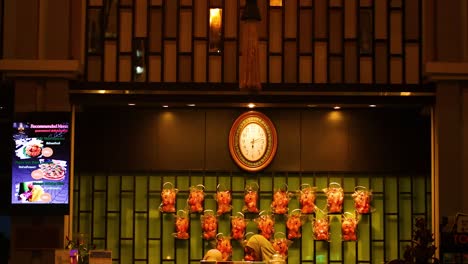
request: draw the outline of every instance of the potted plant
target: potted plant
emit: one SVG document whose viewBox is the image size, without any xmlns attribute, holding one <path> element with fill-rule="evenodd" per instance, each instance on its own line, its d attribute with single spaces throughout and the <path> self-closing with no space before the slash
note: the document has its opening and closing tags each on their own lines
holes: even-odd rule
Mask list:
<svg viewBox="0 0 468 264">
<path fill-rule="evenodd" d="M 422 217 L 416 218 L 415 229 L 413 232 L 413 236 L 411 245 L 406 246 L 403 257 L 403 260 L 393 260 L 387 263 L 390 264 L 424 264 L 431 263 L 438 264 L 440 263 L 439 259 L 435 258 L 434 255 L 437 247 L 433 244 L 434 240 L 433 235 L 427 226 L 426 220 Z"/>
</svg>

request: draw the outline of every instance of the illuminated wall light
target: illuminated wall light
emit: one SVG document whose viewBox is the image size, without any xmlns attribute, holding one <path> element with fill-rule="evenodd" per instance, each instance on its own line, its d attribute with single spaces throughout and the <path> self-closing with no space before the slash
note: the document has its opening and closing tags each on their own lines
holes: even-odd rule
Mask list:
<svg viewBox="0 0 468 264">
<path fill-rule="evenodd" d="M 170 106 L 166 105 L 162 105 L 163 108 L 168 108 Z"/>
<path fill-rule="evenodd" d="M 221 48 L 222 26 L 222 9 L 218 8 L 210 8 L 210 16 L 209 23 L 210 27 L 209 44 L 209 51 L 212 52 L 217 52 L 217 53 L 221 52 Z"/>
<path fill-rule="evenodd" d="M 128 106 L 135 106 L 137 104 L 133 103 L 128 103 Z"/>
<path fill-rule="evenodd" d="M 194 104 L 187 104 L 187 106 L 192 107 L 197 106 Z"/>
<path fill-rule="evenodd" d="M 369 107 L 374 108 L 377 106 L 374 104 L 370 104 Z"/>
<path fill-rule="evenodd" d="M 409 96 L 413 93 L 409 92 L 400 92 L 400 95 L 403 96 Z"/>
<path fill-rule="evenodd" d="M 270 6 L 282 6 L 282 0 L 270 0 Z"/>
<path fill-rule="evenodd" d="M 248 106 L 250 108 L 254 108 L 256 105 L 253 103 L 249 103 Z"/>
<path fill-rule="evenodd" d="M 339 106 L 334 106 L 333 109 L 338 110 L 342 108 Z"/>
<path fill-rule="evenodd" d="M 140 74 L 144 73 L 144 67 L 140 66 L 136 66 L 135 68 L 135 72 L 136 74 Z"/>
</svg>

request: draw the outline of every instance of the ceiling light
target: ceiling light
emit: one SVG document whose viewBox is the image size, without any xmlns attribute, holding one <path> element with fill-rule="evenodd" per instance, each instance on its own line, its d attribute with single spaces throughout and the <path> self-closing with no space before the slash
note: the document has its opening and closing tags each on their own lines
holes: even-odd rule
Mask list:
<svg viewBox="0 0 468 264">
<path fill-rule="evenodd" d="M 192 107 L 197 106 L 194 104 L 187 104 L 187 106 Z"/>
<path fill-rule="evenodd" d="M 333 109 L 338 110 L 342 108 L 339 106 L 334 106 Z"/>
<path fill-rule="evenodd" d="M 166 105 L 162 105 L 163 108 L 168 108 L 170 106 Z"/>
<path fill-rule="evenodd" d="M 411 94 L 411 92 L 400 92 L 400 95 L 403 96 L 410 96 Z"/>
<path fill-rule="evenodd" d="M 370 104 L 369 107 L 374 108 L 377 106 L 374 104 Z"/>
<path fill-rule="evenodd" d="M 316 107 L 319 105 L 313 104 L 308 104 L 307 107 L 312 107 L 310 108 Z"/>
<path fill-rule="evenodd" d="M 249 103 L 248 106 L 250 108 L 254 108 L 256 105 L 253 103 Z"/>
</svg>

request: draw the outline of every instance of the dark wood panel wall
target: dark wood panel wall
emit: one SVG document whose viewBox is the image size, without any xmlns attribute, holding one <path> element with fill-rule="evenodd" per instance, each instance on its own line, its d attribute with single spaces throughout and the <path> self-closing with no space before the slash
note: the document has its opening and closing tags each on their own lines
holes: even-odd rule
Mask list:
<svg viewBox="0 0 468 264">
<path fill-rule="evenodd" d="M 288 109 L 261 109 L 276 125 L 279 141 L 278 151 L 272 165 L 265 170 L 270 171 L 378 171 L 386 172 L 401 171 L 430 171 L 430 117 L 424 115 L 417 109 L 353 109 L 340 111 Z M 172 171 L 183 170 L 224 171 L 240 171 L 230 158 L 228 147 L 228 134 L 234 119 L 244 111 L 238 109 L 162 110 L 136 110 L 130 111 L 117 111 L 107 110 L 77 113 L 76 134 L 76 162 L 78 171 Z"/>
<path fill-rule="evenodd" d="M 422 0 L 281 0 L 257 0 L 262 19 L 258 25 L 261 81 L 265 83 L 313 83 L 420 84 L 422 79 Z M 243 28 L 240 19 L 246 0 L 87 0 L 86 68 L 85 79 L 90 81 L 151 82 L 195 82 L 234 83 L 238 82 L 241 55 L 239 49 Z M 221 27 L 219 33 L 210 27 L 210 11 L 213 7 L 221 9 Z"/>
</svg>

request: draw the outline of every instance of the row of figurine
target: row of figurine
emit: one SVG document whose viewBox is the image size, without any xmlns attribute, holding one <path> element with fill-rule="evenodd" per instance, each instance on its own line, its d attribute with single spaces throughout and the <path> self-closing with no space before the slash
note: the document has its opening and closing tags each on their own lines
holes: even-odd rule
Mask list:
<svg viewBox="0 0 468 264">
<path fill-rule="evenodd" d="M 300 209 L 303 214 L 311 214 L 315 212 L 316 188 L 307 184 L 302 184 L 300 189 L 294 192 L 288 191 L 288 187 L 285 183 L 282 187 L 274 191 L 271 204 L 271 212 L 275 214 L 287 214 L 289 209 L 288 206 L 290 199 L 295 196 L 299 199 Z M 328 187 L 322 190 L 325 194 L 327 198 L 327 207 L 325 210 L 329 213 L 341 213 L 343 209 L 344 193 L 343 188 L 337 182 L 331 182 Z M 371 212 L 372 191 L 363 186 L 356 186 L 352 195 L 354 202 L 354 208 L 358 214 L 367 214 Z M 159 208 L 162 213 L 176 213 L 176 197 L 178 190 L 170 182 L 166 182 L 163 186 L 161 194 L 161 204 Z M 201 213 L 204 211 L 203 204 L 205 196 L 205 187 L 200 184 L 195 186 L 190 187 L 189 195 L 187 201 L 189 213 Z M 246 185 L 245 189 L 243 213 L 259 213 L 259 209 L 257 206 L 259 197 L 258 192 L 259 186 L 255 183 Z M 232 210 L 232 200 L 231 191 L 226 189 L 219 183 L 214 197 L 217 202 L 217 215 L 228 213 Z"/>
<path fill-rule="evenodd" d="M 286 227 L 286 234 L 282 232 L 275 232 L 274 228 L 275 222 L 274 215 L 268 212 L 262 211 L 257 218 L 253 219 L 256 223 L 260 235 L 261 235 L 271 242 L 276 251 L 283 256 L 287 256 L 288 247 L 294 240 L 302 237 L 301 228 L 309 219 L 312 225 L 313 236 L 311 239 L 321 241 L 330 241 L 330 221 L 329 216 L 325 213 L 317 214 L 313 219 L 311 216 L 303 215 L 299 209 L 296 209 L 287 216 Z M 218 225 L 217 218 L 213 210 L 205 210 L 201 217 L 201 226 L 203 239 L 210 240 L 215 244 L 217 249 L 222 252 L 224 261 L 226 256 L 230 256 L 232 252 L 231 240 L 233 239 L 245 243 L 251 233 L 246 233 L 246 228 L 249 220 L 240 212 L 231 217 L 231 234 L 227 235 L 217 232 Z M 341 218 L 341 239 L 344 241 L 357 241 L 357 231 L 360 215 L 354 213 L 344 212 Z M 189 239 L 190 221 L 190 215 L 187 210 L 179 210 L 175 216 L 175 230 L 174 237 L 178 239 Z"/>
</svg>

